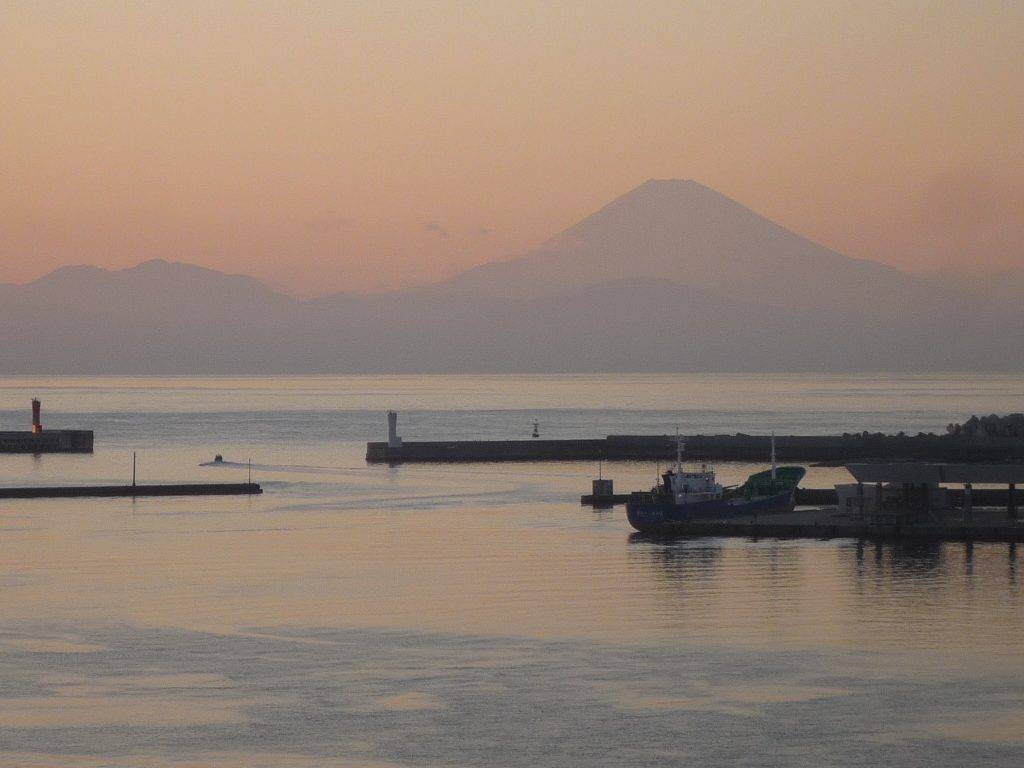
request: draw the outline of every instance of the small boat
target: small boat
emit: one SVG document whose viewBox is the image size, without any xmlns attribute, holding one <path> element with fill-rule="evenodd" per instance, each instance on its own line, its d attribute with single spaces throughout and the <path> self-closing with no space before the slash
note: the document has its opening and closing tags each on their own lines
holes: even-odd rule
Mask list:
<svg viewBox="0 0 1024 768">
<path fill-rule="evenodd" d="M 673 532 L 680 524 L 697 519 L 724 519 L 736 517 L 791 512 L 795 505 L 794 492 L 806 471 L 803 466 L 776 466 L 774 441 L 772 437 L 772 469 L 753 474 L 741 485 L 727 488 L 716 482 L 714 470 L 702 464 L 700 469 L 684 470 L 682 463 L 682 441 L 677 439 L 677 456 L 675 468 L 663 474 L 660 482 L 650 492 L 633 492 L 626 502 L 627 518 L 631 526 L 640 532 L 665 534 Z"/>
</svg>

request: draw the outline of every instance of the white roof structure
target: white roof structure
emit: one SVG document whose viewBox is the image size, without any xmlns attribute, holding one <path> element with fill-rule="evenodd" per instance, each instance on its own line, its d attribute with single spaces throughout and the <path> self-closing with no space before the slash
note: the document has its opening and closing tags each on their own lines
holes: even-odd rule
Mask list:
<svg viewBox="0 0 1024 768">
<path fill-rule="evenodd" d="M 1024 484 L 1024 464 L 954 464 L 902 462 L 898 463 L 866 463 L 849 464 L 845 467 L 859 483 L 961 484 L 969 483 L 986 484 Z"/>
</svg>

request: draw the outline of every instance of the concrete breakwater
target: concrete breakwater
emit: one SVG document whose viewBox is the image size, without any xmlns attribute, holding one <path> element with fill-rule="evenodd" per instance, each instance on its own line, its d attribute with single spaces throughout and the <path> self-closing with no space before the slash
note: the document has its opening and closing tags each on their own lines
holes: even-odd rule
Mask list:
<svg viewBox="0 0 1024 768">
<path fill-rule="evenodd" d="M 64 486 L 14 487 L 0 488 L 0 499 L 103 497 L 185 496 L 208 495 L 255 495 L 264 492 L 258 483 L 220 483 L 193 484 L 158 484 L 111 486 Z"/>
<path fill-rule="evenodd" d="M 39 432 L 19 431 L 0 431 L 0 453 L 27 453 L 31 454 L 54 453 L 93 453 L 94 434 L 92 430 L 47 430 Z"/>
<path fill-rule="evenodd" d="M 0 431 L 0 453 L 27 453 L 31 454 L 54 453 L 93 453 L 94 436 L 92 430 L 43 429 L 41 417 L 42 405 L 38 398 L 33 398 L 31 402 L 32 412 L 32 431 Z"/>
<path fill-rule="evenodd" d="M 675 436 L 611 435 L 604 438 L 555 440 L 405 441 L 391 446 L 386 442 L 367 443 L 366 460 L 373 463 L 433 462 L 565 461 L 628 460 L 670 460 L 676 456 Z M 842 463 L 857 460 L 1010 463 L 1024 460 L 1024 440 L 1017 438 L 984 438 L 962 435 L 891 435 L 858 433 L 826 436 L 776 436 L 776 450 L 779 461 Z M 684 435 L 686 460 L 706 460 L 766 462 L 771 452 L 771 437 L 737 434 L 733 435 Z"/>
</svg>

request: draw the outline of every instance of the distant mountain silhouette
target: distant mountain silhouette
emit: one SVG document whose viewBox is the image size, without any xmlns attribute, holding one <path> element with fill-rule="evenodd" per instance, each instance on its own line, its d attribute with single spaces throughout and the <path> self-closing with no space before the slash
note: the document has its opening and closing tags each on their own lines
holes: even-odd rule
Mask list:
<svg viewBox="0 0 1024 768">
<path fill-rule="evenodd" d="M 187 373 L 567 371 L 946 370 L 973 368 L 1024 368 L 1024 317 L 1018 308 L 1005 310 L 873 262 L 848 258 L 798 236 L 712 190 L 690 181 L 649 181 L 520 258 L 478 267 L 444 283 L 404 292 L 367 296 L 341 294 L 305 301 L 282 295 L 256 280 L 177 262 L 151 261 L 118 272 L 83 266 L 65 267 L 25 286 L 0 285 L 0 373 Z"/>
<path fill-rule="evenodd" d="M 497 293 L 556 293 L 574 285 L 641 278 L 682 283 L 728 298 L 791 308 L 860 313 L 867 311 L 892 313 L 936 299 L 936 289 L 921 280 L 879 263 L 846 257 L 787 230 L 725 196 L 694 181 L 650 180 L 615 200 L 526 255 L 507 261 L 487 264 L 459 275 L 450 284 L 457 289 Z"/>
<path fill-rule="evenodd" d="M 300 302 L 275 292 L 253 278 L 222 273 L 192 265 L 153 260 L 125 270 L 112 271 L 86 266 L 64 267 L 36 281 L 15 288 L 0 307 L 0 371 L 96 372 L 114 371 L 169 372 L 199 369 L 219 370 L 222 358 L 229 370 L 243 370 L 242 358 L 251 360 L 260 336 L 274 332 L 278 323 L 291 324 L 294 313 L 302 309 Z"/>
<path fill-rule="evenodd" d="M 254 278 L 240 275 L 232 275 L 190 264 L 154 259 L 123 270 L 112 271 L 85 265 L 63 267 L 21 288 L 21 294 L 43 301 L 83 299 L 96 300 L 117 296 L 120 301 L 146 311 L 152 308 L 152 301 L 157 300 L 159 305 L 171 307 L 180 306 L 180 302 L 195 303 L 215 302 L 226 311 L 238 306 L 246 306 L 255 301 L 264 302 L 279 302 L 283 297 Z"/>
</svg>

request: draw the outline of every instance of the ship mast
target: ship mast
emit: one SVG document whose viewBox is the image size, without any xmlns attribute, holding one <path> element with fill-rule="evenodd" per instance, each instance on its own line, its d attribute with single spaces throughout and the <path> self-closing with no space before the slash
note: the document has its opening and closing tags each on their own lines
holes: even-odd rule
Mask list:
<svg viewBox="0 0 1024 768">
<path fill-rule="evenodd" d="M 681 475 L 681 464 L 682 444 L 682 440 L 679 434 L 679 430 L 677 426 L 676 431 L 676 473 L 677 477 Z"/>
</svg>

